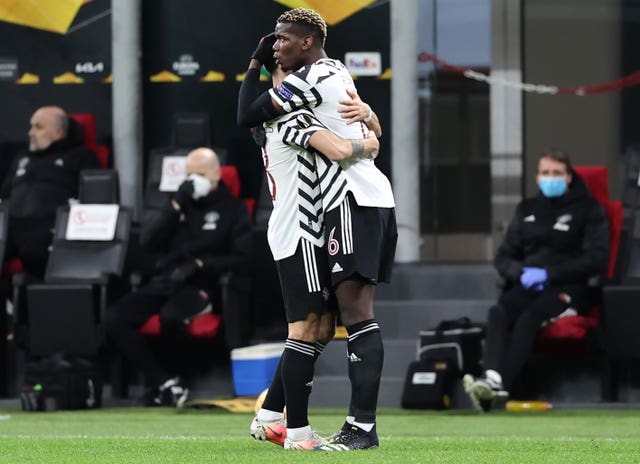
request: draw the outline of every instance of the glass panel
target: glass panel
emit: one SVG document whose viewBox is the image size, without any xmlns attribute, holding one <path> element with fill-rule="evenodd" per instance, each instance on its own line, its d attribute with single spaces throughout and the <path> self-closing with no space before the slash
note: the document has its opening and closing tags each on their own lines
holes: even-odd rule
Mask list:
<svg viewBox="0 0 640 464">
<path fill-rule="evenodd" d="M 491 222 L 490 189 L 489 86 L 467 78 L 459 71 L 442 66 L 434 67 L 433 63 L 422 61 L 419 66 L 421 178 L 421 230 L 425 240 L 424 256 L 427 261 L 447 261 L 451 260 L 476 261 L 483 250 L 469 250 L 468 254 L 461 254 L 455 242 L 474 235 L 479 248 L 485 248 L 482 237 L 489 235 Z M 420 4 L 420 51 L 436 56 L 453 65 L 486 73 L 490 70 L 491 0 L 422 0 Z M 447 249 L 453 246 L 458 249 L 454 257 Z"/>
</svg>

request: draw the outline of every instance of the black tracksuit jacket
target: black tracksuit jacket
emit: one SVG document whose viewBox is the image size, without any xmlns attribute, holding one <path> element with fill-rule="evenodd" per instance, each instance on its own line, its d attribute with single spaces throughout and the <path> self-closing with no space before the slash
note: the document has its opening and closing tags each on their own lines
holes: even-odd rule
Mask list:
<svg viewBox="0 0 640 464">
<path fill-rule="evenodd" d="M 10 214 L 11 218 L 30 219 L 45 219 L 53 224 L 57 208 L 63 205 L 67 205 L 69 198 L 78 198 L 79 172 L 84 169 L 100 169 L 101 165 L 95 154 L 82 144 L 82 127 L 70 118 L 67 138 L 54 142 L 44 151 L 22 153 L 15 158 L 3 182 L 0 194 L 1 199 L 10 199 Z"/>
<path fill-rule="evenodd" d="M 141 245 L 149 251 L 158 253 L 160 259 L 166 263 L 165 268 L 159 273 L 169 273 L 179 265 L 199 259 L 205 264 L 188 282 L 201 288 L 211 289 L 216 287 L 219 275 L 225 272 L 246 270 L 250 264 L 252 235 L 252 222 L 246 206 L 242 200 L 231 195 L 221 181 L 217 188 L 207 196 L 184 205 L 182 212 L 177 212 L 169 205 L 143 224 L 141 236 Z"/>
<path fill-rule="evenodd" d="M 581 178 L 573 171 L 573 179 L 567 192 L 559 198 L 547 198 L 540 194 L 536 197 L 524 199 L 518 206 L 494 261 L 495 266 L 508 285 L 518 285 L 523 266 L 544 268 L 548 274 L 548 284 L 561 288 L 566 287 L 570 295 L 576 288 L 587 287 L 589 279 L 595 275 L 603 275 L 608 261 L 609 253 L 609 227 L 603 208 L 590 194 Z"/>
</svg>

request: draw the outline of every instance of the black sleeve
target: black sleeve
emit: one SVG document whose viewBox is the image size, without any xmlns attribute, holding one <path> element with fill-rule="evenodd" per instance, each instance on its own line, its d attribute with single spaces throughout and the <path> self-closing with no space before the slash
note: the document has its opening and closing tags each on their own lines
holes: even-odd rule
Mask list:
<svg viewBox="0 0 640 464">
<path fill-rule="evenodd" d="M 2 185 L 0 189 L 0 198 L 4 200 L 10 197 L 12 185 L 15 174 L 17 168 L 18 160 L 21 158 L 18 154 L 11 163 L 10 167 L 5 176 L 3 180 Z"/>
<path fill-rule="evenodd" d="M 156 252 L 166 249 L 179 226 L 181 214 L 169 206 L 161 210 L 152 210 L 146 211 L 142 225 L 140 239 L 141 246 L 146 250 Z"/>
<path fill-rule="evenodd" d="M 272 102 L 270 94 L 266 92 L 259 94 L 259 80 L 260 72 L 256 69 L 249 69 L 246 74 L 239 91 L 238 102 L 237 120 L 238 126 L 249 128 L 278 117 L 280 114 L 274 106 Z"/>
<path fill-rule="evenodd" d="M 515 213 L 508 227 L 505 235 L 494 260 L 494 265 L 501 276 L 509 283 L 513 283 L 518 281 L 522 272 L 524 255 L 523 251 L 524 249 L 521 226 L 522 222 L 522 203 L 517 208 Z"/>
</svg>

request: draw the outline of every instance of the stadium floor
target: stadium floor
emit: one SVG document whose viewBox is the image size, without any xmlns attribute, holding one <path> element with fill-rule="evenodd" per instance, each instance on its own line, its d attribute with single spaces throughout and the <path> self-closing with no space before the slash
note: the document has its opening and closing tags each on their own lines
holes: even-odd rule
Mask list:
<svg viewBox="0 0 640 464">
<path fill-rule="evenodd" d="M 286 452 L 273 444 L 253 441 L 247 433 L 252 413 L 231 413 L 218 409 L 181 412 L 168 408 L 105 408 L 100 410 L 44 413 L 25 413 L 18 409 L 0 409 L 0 462 L 23 463 L 41 462 L 50 463 L 188 463 L 217 462 L 238 464 L 281 463 L 323 463 L 346 462 L 353 464 L 377 462 L 385 463 L 613 463 L 640 462 L 640 410 L 602 409 L 510 413 L 503 410 L 486 414 L 457 410 L 441 412 L 386 409 L 380 411 L 378 423 L 380 449 L 349 453 L 348 459 L 343 453 L 309 452 L 302 458 L 299 452 Z M 310 421 L 322 435 L 329 435 L 342 423 L 344 411 L 319 409 L 311 410 Z"/>
</svg>

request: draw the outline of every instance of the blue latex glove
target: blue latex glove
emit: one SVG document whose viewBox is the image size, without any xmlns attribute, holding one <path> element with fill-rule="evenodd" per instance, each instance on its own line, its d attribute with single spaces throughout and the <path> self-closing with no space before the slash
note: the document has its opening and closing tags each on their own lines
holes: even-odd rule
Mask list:
<svg viewBox="0 0 640 464">
<path fill-rule="evenodd" d="M 547 283 L 548 277 L 547 271 L 543 268 L 531 267 L 524 267 L 522 273 L 520 277 L 520 281 L 522 285 L 525 289 L 532 289 L 539 291 L 543 289 L 545 284 Z"/>
</svg>

